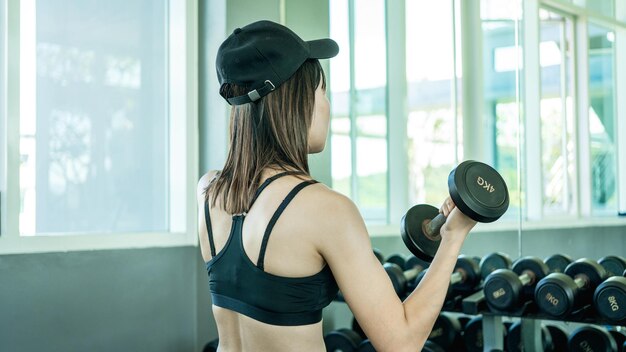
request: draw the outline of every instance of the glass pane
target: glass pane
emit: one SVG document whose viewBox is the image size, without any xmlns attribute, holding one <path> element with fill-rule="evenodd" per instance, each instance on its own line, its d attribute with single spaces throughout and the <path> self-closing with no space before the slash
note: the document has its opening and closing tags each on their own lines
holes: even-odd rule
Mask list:
<svg viewBox="0 0 626 352">
<path fill-rule="evenodd" d="M 573 41 L 571 35 L 572 21 L 552 13 L 541 21 L 541 42 L 540 46 L 541 82 L 541 133 L 543 188 L 543 202 L 544 214 L 573 214 L 576 210 L 573 191 L 574 187 L 575 160 L 572 73 L 571 69 Z"/>
<path fill-rule="evenodd" d="M 588 9 L 599 14 L 609 17 L 615 17 L 615 0 L 587 0 L 586 5 Z"/>
<path fill-rule="evenodd" d="M 341 49 L 336 57 L 330 60 L 330 68 L 329 85 L 331 105 L 331 161 L 332 185 L 333 189 L 342 193 L 348 197 L 352 197 L 352 163 L 350 105 L 350 56 L 348 0 L 334 0 L 330 3 L 330 37 L 336 41 Z"/>
<path fill-rule="evenodd" d="M 0 208 L 5 204 L 4 195 L 5 197 L 5 146 L 6 142 L 5 137 L 6 115 L 5 117 L 6 109 L 6 100 L 5 96 L 6 92 L 5 59 L 6 51 L 5 44 L 5 39 L 7 32 L 5 16 L 5 8 L 6 4 L 5 0 L 0 0 L 0 127 L 0 153 Z M 0 236 L 2 233 L 2 226 L 0 226 Z M 2 209 L 0 209 L 0 216 L 2 216 Z M 0 222 L 2 222 L 1 217 Z"/>
<path fill-rule="evenodd" d="M 481 0 L 481 19 L 486 20 L 490 20 L 521 19 L 522 9 L 522 2 L 519 0 Z"/>
<path fill-rule="evenodd" d="M 354 88 L 356 92 L 356 100 L 353 108 L 356 125 L 356 151 L 355 149 L 357 183 L 355 199 L 364 217 L 371 221 L 387 222 L 387 195 L 388 191 L 387 170 L 387 145 L 386 88 L 387 82 L 386 69 L 385 0 L 355 0 L 354 19 L 354 72 Z"/>
<path fill-rule="evenodd" d="M 455 66 L 452 5 L 450 1 L 406 0 L 406 51 L 409 116 L 407 122 L 409 169 L 409 204 L 427 203 L 438 207 L 449 194 L 447 180 L 448 175 L 455 165 L 455 147 L 462 149 L 462 134 L 461 119 L 457 119 L 454 109 L 454 64 Z M 456 119 L 460 126 L 455 126 Z"/>
<path fill-rule="evenodd" d="M 501 20 L 483 20 L 483 56 L 484 84 L 484 112 L 488 128 L 486 133 L 485 150 L 490 153 L 494 168 L 502 175 L 508 187 L 510 199 L 508 211 L 504 214 L 503 219 L 518 219 L 521 205 L 521 196 L 519 188 L 518 165 L 520 111 L 516 87 L 516 72 L 520 70 L 522 65 L 521 49 L 516 44 L 516 38 L 515 21 L 505 19 Z M 498 8 L 497 4 L 492 3 L 491 7 Z"/>
<path fill-rule="evenodd" d="M 604 213 L 614 215 L 617 211 L 616 173 L 615 118 L 614 51 L 614 32 L 591 23 L 588 28 L 589 35 L 589 124 L 591 147 L 592 207 L 593 214 Z"/>
<path fill-rule="evenodd" d="M 24 235 L 82 232 L 141 232 L 164 231 L 168 230 L 168 160 L 169 156 L 167 102 L 167 0 L 155 0 L 88 2 L 74 0 L 44 1 L 26 0 L 21 2 L 21 12 L 20 191 L 20 233 Z"/>
</svg>

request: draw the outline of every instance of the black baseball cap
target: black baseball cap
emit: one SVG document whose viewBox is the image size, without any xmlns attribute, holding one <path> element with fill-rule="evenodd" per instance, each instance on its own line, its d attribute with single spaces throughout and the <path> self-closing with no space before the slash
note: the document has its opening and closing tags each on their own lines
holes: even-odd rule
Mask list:
<svg viewBox="0 0 626 352">
<path fill-rule="evenodd" d="M 218 79 L 221 86 L 228 83 L 251 87 L 251 91 L 244 95 L 226 99 L 230 105 L 238 105 L 253 102 L 270 93 L 291 77 L 307 59 L 325 59 L 337 56 L 339 49 L 337 43 L 331 39 L 321 39 L 309 41 L 305 41 L 288 28 L 282 25 L 266 20 L 253 23 L 241 28 L 236 28 L 233 32 L 221 45 L 218 50 L 216 64 Z"/>
</svg>

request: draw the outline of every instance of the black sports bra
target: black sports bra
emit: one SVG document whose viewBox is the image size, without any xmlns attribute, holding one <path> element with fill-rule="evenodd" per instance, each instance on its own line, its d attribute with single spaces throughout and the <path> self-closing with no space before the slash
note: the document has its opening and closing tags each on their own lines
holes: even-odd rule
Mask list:
<svg viewBox="0 0 626 352">
<path fill-rule="evenodd" d="M 206 265 L 209 279 L 209 285 L 213 305 L 232 310 L 267 324 L 287 326 L 305 325 L 319 322 L 322 318 L 322 311 L 337 295 L 338 287 L 329 267 L 325 266 L 320 272 L 308 277 L 292 278 L 277 276 L 264 271 L 264 258 L 269 237 L 276 222 L 284 210 L 299 191 L 317 181 L 309 180 L 301 183 L 291 190 L 273 215 L 265 231 L 257 263 L 253 263 L 245 253 L 242 238 L 242 230 L 245 214 L 234 215 L 229 237 L 223 249 L 216 255 L 211 226 L 208 202 L 204 204 L 206 221 L 212 258 Z M 277 178 L 298 172 L 283 172 L 266 180 L 257 191 L 252 202 L 253 203 L 264 189 Z"/>
</svg>

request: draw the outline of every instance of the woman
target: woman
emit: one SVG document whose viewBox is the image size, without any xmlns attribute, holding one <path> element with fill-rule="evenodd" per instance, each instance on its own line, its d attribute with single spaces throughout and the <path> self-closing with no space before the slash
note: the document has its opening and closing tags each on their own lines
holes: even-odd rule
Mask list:
<svg viewBox="0 0 626 352">
<path fill-rule="evenodd" d="M 268 21 L 260 21 L 234 31 L 219 48 L 217 62 L 217 73 L 221 85 L 220 94 L 232 105 L 229 154 L 221 172 L 210 171 L 198 183 L 199 233 L 202 255 L 207 264 L 214 314 L 218 328 L 221 351 L 325 351 L 322 333 L 321 311 L 335 296 L 339 288 L 364 331 L 378 351 L 412 351 L 421 350 L 442 307 L 450 277 L 464 240 L 475 223 L 457 210 L 449 198 L 440 209 L 448 218 L 441 231 L 442 242 L 429 270 L 417 289 L 403 302 L 397 296 L 387 275 L 373 253 L 365 224 L 356 207 L 350 199 L 311 179 L 306 156 L 323 151 L 329 128 L 329 105 L 324 74 L 318 60 L 335 56 L 339 52 L 336 43 L 329 39 L 305 42 L 284 26 Z"/>
</svg>

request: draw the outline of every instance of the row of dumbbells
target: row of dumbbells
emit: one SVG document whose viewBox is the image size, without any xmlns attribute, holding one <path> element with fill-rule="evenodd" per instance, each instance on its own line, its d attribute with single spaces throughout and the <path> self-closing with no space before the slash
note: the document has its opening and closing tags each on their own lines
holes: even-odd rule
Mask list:
<svg viewBox="0 0 626 352">
<path fill-rule="evenodd" d="M 575 329 L 569 334 L 562 328 L 556 325 L 541 325 L 541 344 L 544 352 L 556 351 L 593 351 L 626 352 L 626 335 L 615 329 L 609 330 L 601 326 L 593 325 L 584 325 Z M 484 350 L 483 329 L 483 316 L 472 317 L 443 313 L 436 320 L 427 342 L 422 351 L 456 351 L 479 352 Z M 353 320 L 352 329 L 341 329 L 329 332 L 325 336 L 326 349 L 333 352 L 366 351 L 376 351 L 372 345 L 358 325 L 357 320 Z M 521 321 L 515 322 L 503 322 L 504 351 L 514 352 L 528 350 L 523 344 L 521 329 L 522 325 Z"/>
<path fill-rule="evenodd" d="M 593 303 L 598 316 L 615 323 L 626 323 L 626 259 L 618 256 L 606 256 L 597 261 L 583 258 L 573 262 L 568 256 L 556 254 L 542 260 L 536 257 L 523 257 L 514 262 L 504 253 L 492 253 L 482 258 L 472 257 L 463 255 L 459 256 L 450 280 L 448 298 L 459 295 L 465 297 L 482 290 L 484 299 L 491 311 L 514 313 L 533 301 L 543 313 L 558 319 L 565 319 L 578 310 Z M 391 255 L 383 262 L 382 255 L 375 251 L 399 296 L 404 297 L 416 287 L 427 271 L 429 264 L 413 256 L 407 258 L 398 254 Z"/>
<path fill-rule="evenodd" d="M 524 257 L 517 260 L 512 265 L 510 269 L 497 269 L 486 277 L 483 287 L 484 296 L 487 304 L 492 311 L 499 312 L 516 312 L 523 306 L 534 303 L 542 313 L 557 319 L 568 319 L 585 308 L 595 307 L 593 314 L 614 323 L 621 324 L 626 322 L 626 259 L 616 256 L 608 256 L 596 261 L 585 258 L 579 259 L 569 264 L 561 271 L 552 270 L 544 261 L 535 257 Z"/>
</svg>

